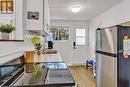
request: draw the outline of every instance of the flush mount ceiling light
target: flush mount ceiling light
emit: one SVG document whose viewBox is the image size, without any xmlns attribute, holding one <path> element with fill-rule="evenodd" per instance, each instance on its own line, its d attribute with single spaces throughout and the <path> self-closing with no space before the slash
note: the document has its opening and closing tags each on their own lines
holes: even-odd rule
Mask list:
<svg viewBox="0 0 130 87">
<path fill-rule="evenodd" d="M 81 8 L 78 6 L 73 6 L 72 8 L 72 12 L 77 13 L 79 12 Z"/>
</svg>

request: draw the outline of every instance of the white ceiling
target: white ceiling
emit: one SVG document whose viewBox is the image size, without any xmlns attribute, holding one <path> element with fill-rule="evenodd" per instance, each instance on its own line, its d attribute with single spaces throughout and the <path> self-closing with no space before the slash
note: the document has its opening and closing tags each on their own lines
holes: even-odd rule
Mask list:
<svg viewBox="0 0 130 87">
<path fill-rule="evenodd" d="M 49 0 L 49 2 L 51 10 L 51 19 L 62 20 L 91 20 L 89 19 L 93 18 L 106 10 L 110 8 L 121 1 L 122 0 Z M 71 8 L 71 7 L 75 5 L 77 5 L 81 6 L 81 11 L 78 13 L 72 13 Z"/>
</svg>

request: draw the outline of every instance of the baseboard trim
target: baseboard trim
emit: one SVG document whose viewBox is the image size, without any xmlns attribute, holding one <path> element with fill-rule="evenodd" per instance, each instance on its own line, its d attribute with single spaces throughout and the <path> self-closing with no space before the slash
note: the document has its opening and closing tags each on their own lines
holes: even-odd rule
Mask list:
<svg viewBox="0 0 130 87">
<path fill-rule="evenodd" d="M 68 66 L 76 66 L 74 67 L 78 66 L 76 67 L 85 66 L 86 66 L 86 64 L 72 64 Z"/>
</svg>

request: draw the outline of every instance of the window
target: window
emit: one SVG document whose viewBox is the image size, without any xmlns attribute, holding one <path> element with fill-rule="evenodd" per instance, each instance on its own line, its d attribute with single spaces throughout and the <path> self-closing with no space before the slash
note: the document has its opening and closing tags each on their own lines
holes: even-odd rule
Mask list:
<svg viewBox="0 0 130 87">
<path fill-rule="evenodd" d="M 53 39 L 56 40 L 68 40 L 69 38 L 69 27 L 65 27 L 61 26 L 63 27 L 57 26 L 59 27 L 54 26 L 50 28 L 50 32 L 53 33 Z"/>
<path fill-rule="evenodd" d="M 13 14 L 13 6 L 14 8 L 13 4 L 13 0 L 0 0 L 0 13 L 5 14 Z"/>
<path fill-rule="evenodd" d="M 85 45 L 86 43 L 85 38 L 86 40 L 86 36 L 85 29 L 76 29 L 76 45 Z"/>
</svg>

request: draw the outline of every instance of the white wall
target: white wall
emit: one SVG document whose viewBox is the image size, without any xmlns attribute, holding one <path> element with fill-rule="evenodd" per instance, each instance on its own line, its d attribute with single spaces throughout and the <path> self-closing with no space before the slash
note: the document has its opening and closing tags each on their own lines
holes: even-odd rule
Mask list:
<svg viewBox="0 0 130 87">
<path fill-rule="evenodd" d="M 89 25 L 89 55 L 90 53 L 89 57 L 93 57 L 93 56 L 95 53 L 95 32 L 98 27 L 104 28 L 107 27 L 120 24 L 120 23 L 124 23 L 125 22 L 130 21 L 130 9 L 129 11 L 130 5 L 130 0 L 124 0 L 122 1 L 113 7 L 101 14 L 91 20 L 90 24 Z"/>
<path fill-rule="evenodd" d="M 73 21 L 59 20 L 51 20 L 51 26 L 68 26 L 70 28 L 69 33 L 69 40 L 65 41 L 60 41 L 54 42 L 54 48 L 59 49 L 61 54 L 61 56 L 64 62 L 65 61 L 68 65 L 72 65 L 74 63 L 73 54 L 73 26 L 78 25 L 88 26 L 88 22 L 86 21 Z"/>
</svg>

